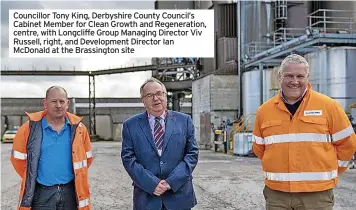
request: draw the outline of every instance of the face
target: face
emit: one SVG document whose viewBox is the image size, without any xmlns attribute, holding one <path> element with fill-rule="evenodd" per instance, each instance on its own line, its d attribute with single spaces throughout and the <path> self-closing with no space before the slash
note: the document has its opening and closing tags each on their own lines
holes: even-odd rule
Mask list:
<svg viewBox="0 0 356 210">
<path fill-rule="evenodd" d="M 149 113 L 155 116 L 159 116 L 163 114 L 167 107 L 167 98 L 166 91 L 159 83 L 153 82 L 148 82 L 143 89 L 142 94 L 142 103 L 144 103 L 145 107 L 148 112 Z"/>
<path fill-rule="evenodd" d="M 50 91 L 47 98 L 43 100 L 43 104 L 44 106 L 47 110 L 47 115 L 52 118 L 58 119 L 60 118 L 64 118 L 69 106 L 69 100 L 68 100 L 64 91 L 60 89 L 54 89 Z"/>
<path fill-rule="evenodd" d="M 304 64 L 287 64 L 283 72 L 282 71 L 280 76 L 281 82 L 281 86 L 283 93 L 286 98 L 287 99 L 293 101 L 293 100 L 297 100 L 304 92 L 308 84 L 309 75 L 306 71 L 305 66 Z"/>
</svg>

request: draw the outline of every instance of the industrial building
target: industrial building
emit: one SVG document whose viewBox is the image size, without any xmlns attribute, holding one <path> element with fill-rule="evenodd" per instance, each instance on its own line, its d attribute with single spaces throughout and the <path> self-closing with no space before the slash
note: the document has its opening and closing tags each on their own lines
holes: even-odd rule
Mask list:
<svg viewBox="0 0 356 210">
<path fill-rule="evenodd" d="M 304 56 L 310 64 L 310 80 L 314 90 L 319 91 L 333 98 L 339 102 L 347 113 L 356 118 L 355 104 L 356 96 L 356 2 L 348 1 L 307 1 L 268 0 L 264 1 L 155 1 L 155 9 L 209 9 L 214 10 L 215 20 L 215 58 L 185 58 L 181 60 L 174 58 L 152 58 L 152 65 L 133 67 L 121 69 L 112 69 L 89 72 L 54 71 L 48 72 L 42 71 L 2 71 L 1 75 L 73 75 L 80 74 L 89 76 L 89 98 L 78 102 L 87 104 L 85 109 L 76 108 L 76 113 L 84 116 L 91 133 L 96 135 L 99 130 L 101 135 L 116 139 L 116 124 L 120 124 L 122 120 L 134 113 L 142 111 L 143 107 L 132 109 L 120 109 L 116 107 L 114 112 L 102 111 L 106 108 L 97 105 L 101 99 L 95 99 L 95 77 L 100 75 L 141 71 L 152 71 L 152 75 L 162 81 L 166 86 L 169 93 L 170 109 L 184 112 L 192 115 L 195 127 L 196 137 L 201 149 L 210 149 L 212 145 L 212 126 L 217 127 L 223 121 L 235 122 L 241 119 L 244 124 L 244 132 L 251 132 L 255 113 L 260 105 L 275 95 L 279 90 L 279 85 L 277 79 L 277 70 L 283 58 L 292 53 L 296 53 Z M 2 99 L 2 123 L 7 109 L 13 109 L 13 104 L 5 102 L 16 99 Z M 105 130 L 109 124 L 96 122 L 103 119 L 102 115 L 106 116 L 104 121 L 110 124 L 111 130 Z M 17 101 L 18 106 L 25 106 L 22 101 Z M 139 99 L 131 99 L 137 103 Z M 127 103 L 122 99 L 120 103 Z M 182 105 L 187 103 L 186 108 Z"/>
<path fill-rule="evenodd" d="M 175 1 L 155 1 L 156 9 L 209 9 L 214 10 L 215 20 L 215 58 L 197 58 L 200 67 L 197 76 L 192 79 L 192 113 L 197 138 L 201 148 L 210 148 L 212 144 L 212 126 L 217 127 L 222 122 L 242 120 L 245 133 L 251 132 L 254 120 L 254 115 L 260 105 L 275 95 L 279 90 L 277 75 L 278 68 L 283 58 L 292 53 L 296 53 L 304 56 L 310 64 L 310 81 L 314 90 L 325 94 L 338 101 L 342 106 L 346 113 L 356 118 L 356 65 L 355 61 L 356 55 L 356 2 L 348 1 L 306 1 L 269 0 L 265 1 L 187 1 L 183 2 Z"/>
</svg>

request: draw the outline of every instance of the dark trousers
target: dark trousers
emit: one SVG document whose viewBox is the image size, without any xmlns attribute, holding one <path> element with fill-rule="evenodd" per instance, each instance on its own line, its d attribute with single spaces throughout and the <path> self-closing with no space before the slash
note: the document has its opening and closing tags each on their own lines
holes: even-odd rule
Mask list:
<svg viewBox="0 0 356 210">
<path fill-rule="evenodd" d="M 32 210 L 76 210 L 78 209 L 77 205 L 75 189 L 74 181 L 67 184 L 51 186 L 44 186 L 38 183 L 37 182 L 34 197 L 32 205 Z"/>
<path fill-rule="evenodd" d="M 163 203 L 162 210 L 168 210 Z M 190 209 L 185 209 L 188 210 L 192 210 Z"/>
</svg>

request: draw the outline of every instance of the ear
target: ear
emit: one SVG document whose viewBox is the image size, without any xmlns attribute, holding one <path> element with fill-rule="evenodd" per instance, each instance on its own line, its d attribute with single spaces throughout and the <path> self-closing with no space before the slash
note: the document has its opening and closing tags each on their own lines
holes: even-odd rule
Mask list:
<svg viewBox="0 0 356 210">
<path fill-rule="evenodd" d="M 70 100 L 67 100 L 67 106 L 71 105 L 70 104 Z"/>
<path fill-rule="evenodd" d="M 47 109 L 47 103 L 46 99 L 43 99 L 42 102 L 45 109 Z"/>
</svg>

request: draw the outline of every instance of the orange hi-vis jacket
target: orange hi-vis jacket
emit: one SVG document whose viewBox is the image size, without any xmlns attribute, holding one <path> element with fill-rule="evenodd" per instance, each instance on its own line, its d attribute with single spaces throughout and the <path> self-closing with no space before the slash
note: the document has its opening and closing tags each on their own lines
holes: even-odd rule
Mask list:
<svg viewBox="0 0 356 210">
<path fill-rule="evenodd" d="M 325 95 L 319 93 L 312 90 L 310 84 L 308 84 L 308 89 L 298 109 L 293 117 L 284 104 L 283 100 L 279 94 L 267 101 L 258 108 L 253 133 L 253 151 L 262 162 L 262 166 L 265 176 L 265 184 L 270 188 L 278 191 L 289 192 L 316 192 L 330 189 L 336 186 L 338 182 L 338 176 L 347 169 L 348 164 L 356 150 L 356 136 L 349 120 L 344 111 L 338 103 Z"/>
<path fill-rule="evenodd" d="M 38 168 L 38 163 L 40 155 L 40 151 L 42 140 L 42 130 L 41 119 L 46 115 L 47 111 L 46 110 L 34 113 L 26 113 L 29 117 L 29 121 L 23 124 L 18 130 L 13 143 L 11 159 L 14 168 L 22 179 L 20 191 L 18 210 L 31 210 L 32 202 L 34 197 Z M 88 181 L 88 169 L 92 162 L 92 152 L 90 138 L 87 129 L 83 123 L 81 123 L 82 118 L 79 117 L 70 113 L 66 113 L 67 116 L 71 124 L 72 148 L 72 152 L 73 168 L 75 176 L 75 186 L 78 210 L 91 210 L 90 193 L 90 187 Z"/>
</svg>

